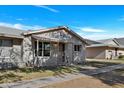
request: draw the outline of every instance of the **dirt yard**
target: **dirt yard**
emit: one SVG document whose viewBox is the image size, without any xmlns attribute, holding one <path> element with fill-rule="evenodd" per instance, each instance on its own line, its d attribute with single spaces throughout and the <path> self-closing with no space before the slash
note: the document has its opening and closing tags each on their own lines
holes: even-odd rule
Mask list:
<svg viewBox="0 0 124 93">
<path fill-rule="evenodd" d="M 108 60 L 101 60 L 89 59 L 91 60 L 87 60 L 87 62 L 83 64 L 69 66 L 69 67 L 64 66 L 55 68 L 41 68 L 37 69 L 31 68 L 26 68 L 10 70 L 0 70 L 0 83 L 8 83 L 20 81 L 26 80 L 30 80 L 32 79 L 44 77 L 51 76 L 60 76 L 65 74 L 66 73 L 74 73 L 83 72 L 99 68 L 110 66 L 114 65 L 123 64 L 124 62 L 115 60 L 114 61 Z M 73 80 L 73 83 L 75 84 L 72 84 L 72 81 L 67 81 L 71 83 L 65 83 L 67 82 L 61 83 L 67 85 L 69 86 L 63 86 L 64 87 L 69 87 L 71 85 L 74 85 L 72 86 L 71 87 L 95 87 L 94 84 L 99 83 L 97 87 L 99 87 L 99 84 L 103 84 L 104 86 L 104 84 L 108 86 L 114 86 L 118 84 L 112 85 L 108 83 L 111 81 L 112 76 L 114 77 L 122 77 L 118 79 L 121 79 L 120 81 L 122 81 L 122 78 L 124 78 L 124 76 L 123 76 L 119 74 L 115 75 L 115 73 L 120 73 L 124 74 L 124 71 L 119 71 L 121 70 L 114 72 L 113 72 L 109 74 L 110 73 L 100 74 L 92 77 L 95 77 L 93 78 L 89 78 L 83 79 L 85 78 L 81 79 L 83 78 L 77 80 Z M 107 79 L 105 78 L 106 74 L 108 76 Z M 123 84 L 122 82 L 121 87 L 124 87 L 123 85 L 124 83 Z M 62 84 L 57 84 L 57 85 L 61 85 Z M 117 81 L 118 78 L 116 78 Z M 83 85 L 87 84 L 86 85 L 86 86 Z M 113 75 L 111 74 L 114 73 Z M 88 79 L 90 80 L 85 80 Z M 91 81 L 93 82 L 88 82 Z M 117 85 L 116 87 L 118 87 Z M 96 81 L 98 82 L 95 82 Z M 77 83 L 78 82 L 80 83 Z M 120 85 L 119 86 L 120 88 Z"/>
<path fill-rule="evenodd" d="M 60 83 L 58 83 L 51 85 L 45 87 L 47 88 L 95 88 L 93 87 L 102 88 L 108 88 L 112 87 L 108 85 L 103 83 L 101 80 L 88 76 L 87 77 L 81 78 L 76 79 L 64 82 Z"/>
<path fill-rule="evenodd" d="M 124 69 L 119 69 L 109 72 L 104 73 L 91 76 L 83 77 L 85 78 L 80 78 L 64 82 L 60 83 L 58 83 L 51 85 L 45 87 L 52 88 L 107 88 L 111 87 L 116 88 L 124 88 Z"/>
</svg>

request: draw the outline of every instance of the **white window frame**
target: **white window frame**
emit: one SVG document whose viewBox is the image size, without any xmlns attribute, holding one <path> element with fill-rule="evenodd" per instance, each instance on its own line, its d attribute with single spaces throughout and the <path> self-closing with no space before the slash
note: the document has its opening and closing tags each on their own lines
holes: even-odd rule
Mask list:
<svg viewBox="0 0 124 93">
<path fill-rule="evenodd" d="M 37 45 L 36 50 L 35 48 L 36 53 L 35 51 L 35 56 L 41 57 L 50 57 L 51 55 L 51 43 L 50 42 L 46 42 L 40 41 L 36 40 L 38 41 L 35 41 Z M 49 52 L 50 50 L 50 55 L 49 56 L 45 56 L 44 53 L 45 49 L 44 45 L 46 45 L 44 43 L 49 43 L 50 44 L 50 48 Z M 42 52 L 41 56 L 39 56 L 39 42 L 41 42 L 42 44 Z"/>
</svg>

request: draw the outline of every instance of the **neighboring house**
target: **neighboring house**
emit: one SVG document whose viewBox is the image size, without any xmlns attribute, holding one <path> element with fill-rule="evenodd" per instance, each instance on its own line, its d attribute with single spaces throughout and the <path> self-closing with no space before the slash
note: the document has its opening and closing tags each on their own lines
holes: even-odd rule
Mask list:
<svg viewBox="0 0 124 93">
<path fill-rule="evenodd" d="M 5 68 L 9 66 L 9 67 L 16 66 L 22 67 L 25 66 L 39 66 L 37 67 L 44 66 L 51 66 L 66 65 L 70 64 L 81 63 L 85 61 L 85 48 L 86 44 L 87 44 L 83 38 L 71 30 L 67 27 L 63 26 L 59 26 L 59 27 L 47 29 L 33 31 L 25 31 L 11 28 L 5 27 L 0 27 L 0 46 L 1 52 L 0 54 L 1 68 L 5 67 Z"/>
<path fill-rule="evenodd" d="M 120 55 L 124 55 L 124 38 L 115 38 L 111 39 L 108 39 L 96 41 L 92 41 L 92 44 L 90 39 L 89 42 L 87 39 L 87 43 L 90 45 L 88 46 L 87 47 L 86 49 L 87 51 L 86 55 L 88 59 L 89 58 L 104 59 L 115 59 L 119 57 Z"/>
<path fill-rule="evenodd" d="M 118 42 L 119 46 L 124 46 L 124 38 L 113 38 Z"/>
</svg>

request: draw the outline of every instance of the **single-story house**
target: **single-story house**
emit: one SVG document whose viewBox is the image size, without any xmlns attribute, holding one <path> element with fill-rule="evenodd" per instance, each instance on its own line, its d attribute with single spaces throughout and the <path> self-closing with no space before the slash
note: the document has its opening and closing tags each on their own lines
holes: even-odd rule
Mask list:
<svg viewBox="0 0 124 93">
<path fill-rule="evenodd" d="M 44 66 L 51 66 L 66 65 L 70 64 L 81 63 L 85 61 L 85 55 L 86 43 L 85 39 L 84 39 L 73 31 L 67 27 L 63 26 L 61 26 L 53 28 L 46 29 L 36 30 L 25 31 L 7 27 L 0 26 L 0 68 L 5 68 L 15 66 L 21 67 L 28 66 L 39 66 L 37 67 Z"/>
<path fill-rule="evenodd" d="M 89 44 L 86 48 L 86 54 L 87 58 L 103 59 L 117 59 L 120 55 L 124 55 L 124 38 L 112 38 L 114 39 L 110 39 L 95 41 L 86 39 L 87 43 Z"/>
</svg>

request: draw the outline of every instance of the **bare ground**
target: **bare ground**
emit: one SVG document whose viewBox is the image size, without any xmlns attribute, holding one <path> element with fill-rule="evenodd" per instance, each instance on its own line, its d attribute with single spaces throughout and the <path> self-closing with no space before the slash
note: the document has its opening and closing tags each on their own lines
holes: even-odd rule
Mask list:
<svg viewBox="0 0 124 93">
<path fill-rule="evenodd" d="M 112 87 L 117 88 L 124 88 L 124 69 L 119 69 L 109 72 L 98 74 L 90 76 L 88 76 L 72 80 L 60 83 L 58 83 L 47 86 L 45 87 L 52 88 L 108 88 Z"/>
<path fill-rule="evenodd" d="M 92 71 L 94 69 L 98 69 L 104 67 L 115 65 L 120 65 L 123 63 L 114 60 L 114 62 L 108 61 L 103 61 L 91 60 L 82 65 L 76 65 L 68 67 L 62 67 L 51 69 L 40 69 L 36 70 L 28 69 L 23 69 L 8 71 L 0 71 L 0 83 L 16 82 L 17 81 L 28 80 L 40 77 L 53 76 L 60 76 L 65 74 L 63 73 L 69 73 L 82 72 L 82 73 L 86 71 Z M 58 83 L 46 86 L 47 87 L 65 88 L 97 88 L 116 87 L 124 87 L 124 69 L 119 69 L 121 70 L 110 71 L 112 72 L 103 73 L 95 75 L 90 76 L 92 75 L 86 74 L 89 75 L 89 76 L 76 79 L 60 83 Z"/>
<path fill-rule="evenodd" d="M 57 83 L 50 85 L 46 86 L 46 88 L 95 88 L 93 87 L 102 88 L 108 88 L 112 87 L 108 85 L 103 83 L 101 80 L 94 78 L 90 76 L 85 76 L 87 77 L 84 77 L 72 80 L 63 82 L 61 83 Z"/>
</svg>

